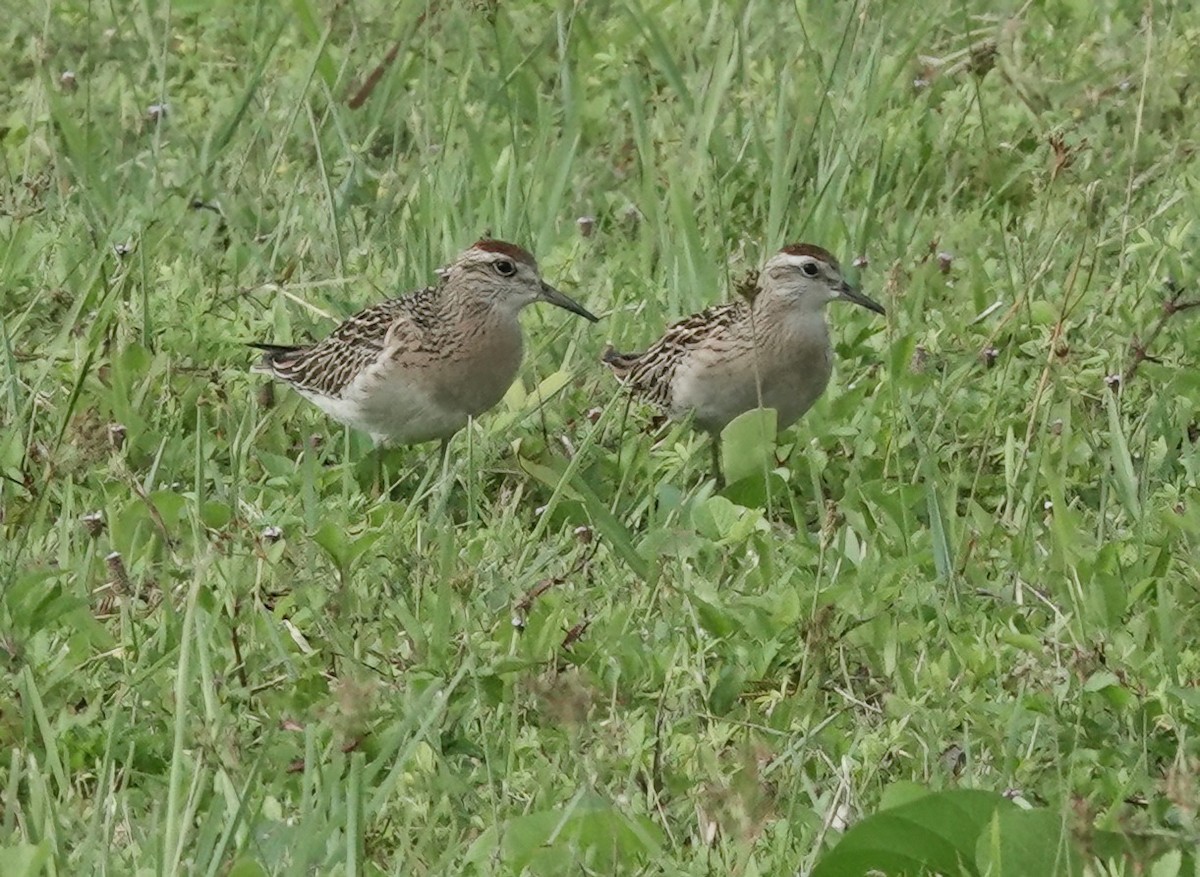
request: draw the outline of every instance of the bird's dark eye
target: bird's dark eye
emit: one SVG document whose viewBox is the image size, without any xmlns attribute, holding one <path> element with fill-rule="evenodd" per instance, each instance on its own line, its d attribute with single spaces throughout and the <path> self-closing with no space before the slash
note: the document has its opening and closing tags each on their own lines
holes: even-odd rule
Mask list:
<svg viewBox="0 0 1200 877">
<path fill-rule="evenodd" d="M 817 277 L 820 272 L 818 266 L 813 262 L 806 262 L 802 264 L 801 269 L 804 274 L 809 277 Z"/>
<path fill-rule="evenodd" d="M 494 267 L 497 273 L 505 277 L 510 277 L 516 273 L 516 265 L 511 261 L 506 259 L 502 259 L 494 262 Z"/>
</svg>

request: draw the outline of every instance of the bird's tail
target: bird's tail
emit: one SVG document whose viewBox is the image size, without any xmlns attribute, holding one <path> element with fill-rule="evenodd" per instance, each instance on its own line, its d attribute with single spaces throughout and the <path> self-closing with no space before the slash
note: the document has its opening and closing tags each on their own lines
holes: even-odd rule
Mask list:
<svg viewBox="0 0 1200 877">
<path fill-rule="evenodd" d="M 276 374 L 277 366 L 285 364 L 291 355 L 303 350 L 303 347 L 250 342 L 247 346 L 264 352 L 260 361 L 251 366 L 250 371 L 254 373 L 267 374 Z"/>
<path fill-rule="evenodd" d="M 637 363 L 642 354 L 638 353 L 621 353 L 615 350 L 611 344 L 606 347 L 601 356 L 601 361 L 611 369 L 618 379 L 624 380 Z"/>
</svg>

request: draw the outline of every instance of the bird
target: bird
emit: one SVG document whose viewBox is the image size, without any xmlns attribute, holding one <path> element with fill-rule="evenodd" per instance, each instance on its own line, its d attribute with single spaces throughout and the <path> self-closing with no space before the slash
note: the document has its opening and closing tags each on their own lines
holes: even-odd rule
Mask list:
<svg viewBox="0 0 1200 877">
<path fill-rule="evenodd" d="M 777 411 L 777 428 L 783 430 L 802 416 L 824 392 L 831 377 L 833 354 L 825 312 L 826 303 L 837 300 L 849 301 L 884 316 L 885 308 L 845 280 L 838 261 L 826 248 L 806 243 L 787 244 L 766 262 L 746 297 L 703 310 L 671 325 L 659 339 L 641 353 L 619 353 L 609 344 L 601 359 L 633 396 L 645 400 L 673 421 L 692 417 L 692 424 L 712 436 L 713 472 L 719 485 L 723 484 L 720 464 L 719 435 L 736 416 L 759 407 Z"/>
<path fill-rule="evenodd" d="M 251 343 L 264 354 L 250 371 L 267 375 L 289 386 L 336 421 L 369 434 L 376 446 L 411 445 L 440 439 L 444 455 L 451 436 L 500 401 L 516 377 L 523 355 L 523 339 L 518 315 L 527 305 L 543 300 L 594 322 L 599 319 L 576 301 L 542 279 L 534 255 L 516 244 L 485 237 L 461 252 L 448 267 L 439 270 L 439 282 L 408 294 L 376 303 L 345 320 L 324 339 L 307 347 Z"/>
</svg>

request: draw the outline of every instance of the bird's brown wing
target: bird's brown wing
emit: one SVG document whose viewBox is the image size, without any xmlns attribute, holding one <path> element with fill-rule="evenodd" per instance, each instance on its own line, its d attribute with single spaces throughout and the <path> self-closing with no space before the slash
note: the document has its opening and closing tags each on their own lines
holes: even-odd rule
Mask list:
<svg viewBox="0 0 1200 877">
<path fill-rule="evenodd" d="M 657 341 L 642 353 L 622 354 L 609 347 L 603 354 L 602 360 L 633 393 L 665 411 L 670 405 L 671 388 L 675 372 L 689 353 L 712 342 L 714 338 L 738 320 L 747 304 L 741 301 L 711 307 L 672 324 Z"/>
<path fill-rule="evenodd" d="M 289 348 L 270 345 L 255 345 L 267 351 L 257 370 L 264 371 L 300 389 L 330 396 L 339 396 L 361 372 L 377 361 L 385 350 L 395 354 L 404 350 L 422 347 L 427 332 L 426 319 L 431 308 L 428 301 L 437 291 L 430 287 L 399 298 L 387 300 L 368 307 L 341 323 L 325 338 L 312 346 Z"/>
</svg>

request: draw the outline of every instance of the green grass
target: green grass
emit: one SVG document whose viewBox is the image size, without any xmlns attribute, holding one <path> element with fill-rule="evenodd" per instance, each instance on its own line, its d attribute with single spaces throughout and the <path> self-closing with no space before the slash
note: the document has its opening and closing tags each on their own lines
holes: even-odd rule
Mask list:
<svg viewBox="0 0 1200 877">
<path fill-rule="evenodd" d="M 1171 277 L 1185 303 L 1197 299 L 1200 19 L 1186 4 L 1126 2 L 928 3 L 620 2 L 96 3 L 65 0 L 8 9 L 0 99 L 0 874 L 807 874 L 850 825 L 894 801 L 896 788 L 1014 790 L 1067 825 L 1093 874 L 1196 873 L 1200 716 L 1200 384 L 1195 310 L 1162 316 Z M 530 309 L 522 379 L 503 404 L 456 438 L 445 478 L 432 445 L 388 454 L 404 498 L 373 498 L 370 447 L 282 389 L 267 409 L 244 341 L 317 337 L 365 303 L 414 287 L 486 229 L 534 249 L 548 278 L 605 317 L 597 327 L 553 309 Z M 636 348 L 669 321 L 719 300 L 773 249 L 794 239 L 818 242 L 850 261 L 889 317 L 833 305 L 838 368 L 828 394 L 778 442 L 778 467 L 714 494 L 705 442 L 680 426 L 652 435 L 596 361 L 606 341 Z M 395 43 L 395 58 L 357 109 L 347 102 Z M 1134 341 L 1153 338 L 1132 374 Z"/>
</svg>

